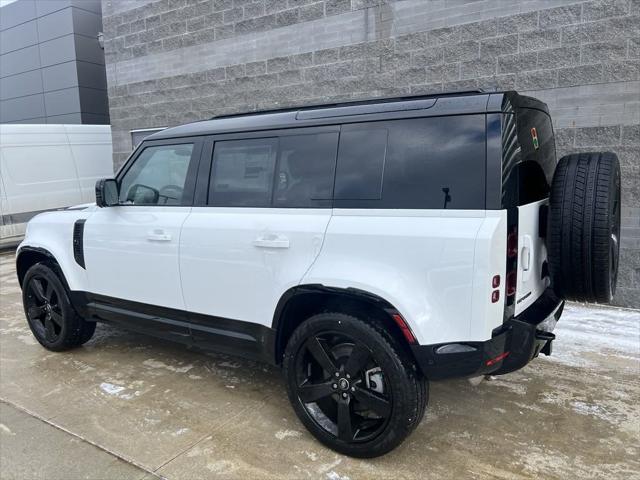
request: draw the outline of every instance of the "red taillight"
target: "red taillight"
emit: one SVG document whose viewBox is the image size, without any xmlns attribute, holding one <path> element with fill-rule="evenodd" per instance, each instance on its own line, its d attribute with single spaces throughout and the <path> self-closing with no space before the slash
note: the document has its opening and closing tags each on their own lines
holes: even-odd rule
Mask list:
<svg viewBox="0 0 640 480">
<path fill-rule="evenodd" d="M 492 303 L 494 303 L 498 302 L 500 297 L 500 293 L 499 290 L 494 290 L 492 293 L 491 299 Z"/>
<path fill-rule="evenodd" d="M 500 283 L 501 279 L 500 275 L 495 275 L 492 280 L 492 288 L 496 288 L 500 286 Z"/>
<path fill-rule="evenodd" d="M 507 351 L 493 358 L 486 361 L 486 366 L 491 366 L 499 362 L 508 356 L 511 352 Z"/>
<path fill-rule="evenodd" d="M 517 229 L 513 228 L 509 233 L 507 237 L 507 258 L 516 258 L 518 251 L 518 236 Z"/>
<path fill-rule="evenodd" d="M 406 340 L 411 344 L 417 343 L 415 338 L 409 327 L 401 315 L 396 313 L 392 315 L 393 319 L 400 328 Z"/>
<path fill-rule="evenodd" d="M 517 279 L 517 271 L 513 270 L 509 272 L 508 273 L 506 277 L 506 295 L 509 297 L 515 295 L 516 291 Z"/>
</svg>

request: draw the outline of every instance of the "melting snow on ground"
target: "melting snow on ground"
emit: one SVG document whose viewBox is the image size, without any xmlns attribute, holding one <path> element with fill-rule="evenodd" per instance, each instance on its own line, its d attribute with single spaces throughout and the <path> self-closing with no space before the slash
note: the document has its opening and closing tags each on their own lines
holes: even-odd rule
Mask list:
<svg viewBox="0 0 640 480">
<path fill-rule="evenodd" d="M 567 304 L 554 332 L 557 338 L 553 345 L 553 351 L 550 357 L 541 357 L 557 362 L 573 366 L 589 366 L 595 364 L 595 360 L 588 354 L 612 355 L 640 360 L 640 311 L 625 309 L 608 308 L 588 306 L 577 304 Z"/>
</svg>

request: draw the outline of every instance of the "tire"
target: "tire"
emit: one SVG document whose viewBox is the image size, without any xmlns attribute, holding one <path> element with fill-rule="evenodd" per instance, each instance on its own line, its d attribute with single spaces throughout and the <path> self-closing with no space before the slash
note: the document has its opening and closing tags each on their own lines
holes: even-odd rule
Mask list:
<svg viewBox="0 0 640 480">
<path fill-rule="evenodd" d="M 617 156 L 609 152 L 593 152 L 567 155 L 561 158 L 556 168 L 551 191 L 547 246 L 552 286 L 558 297 L 570 300 L 604 303 L 610 302 L 615 294 L 617 280 L 620 236 L 620 168 Z"/>
<path fill-rule="evenodd" d="M 297 415 L 305 426 L 320 442 L 340 453 L 359 458 L 370 458 L 382 455 L 397 447 L 418 425 L 423 416 L 428 398 L 428 383 L 418 372 L 414 363 L 392 335 L 379 326 L 342 313 L 322 313 L 309 318 L 296 329 L 286 347 L 283 365 L 289 399 Z"/>
<path fill-rule="evenodd" d="M 67 289 L 52 266 L 46 263 L 37 263 L 30 268 L 25 275 L 22 288 L 23 305 L 29 326 L 37 341 L 45 348 L 52 351 L 65 351 L 79 346 L 85 343 L 92 337 L 96 327 L 95 322 L 88 322 L 79 317 L 70 303 Z"/>
</svg>

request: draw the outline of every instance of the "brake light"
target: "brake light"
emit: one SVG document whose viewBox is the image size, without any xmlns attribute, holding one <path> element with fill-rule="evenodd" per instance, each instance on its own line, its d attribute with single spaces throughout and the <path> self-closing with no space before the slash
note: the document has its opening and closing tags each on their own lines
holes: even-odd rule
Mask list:
<svg viewBox="0 0 640 480">
<path fill-rule="evenodd" d="M 413 344 L 417 343 L 417 342 L 411 330 L 401 315 L 396 313 L 392 315 L 392 317 L 396 323 L 400 328 L 404 336 L 408 343 Z"/>
<path fill-rule="evenodd" d="M 500 293 L 499 290 L 494 290 L 492 293 L 491 299 L 492 303 L 496 303 L 498 302 L 500 297 Z"/>
<path fill-rule="evenodd" d="M 500 275 L 495 275 L 492 280 L 492 287 L 494 288 L 498 288 L 500 285 L 501 278 Z"/>
</svg>

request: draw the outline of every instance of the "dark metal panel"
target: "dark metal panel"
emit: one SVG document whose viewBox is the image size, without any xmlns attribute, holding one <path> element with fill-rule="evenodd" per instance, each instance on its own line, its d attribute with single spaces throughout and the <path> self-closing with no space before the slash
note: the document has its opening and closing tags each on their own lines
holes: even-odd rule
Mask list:
<svg viewBox="0 0 640 480">
<path fill-rule="evenodd" d="M 106 90 L 101 90 L 83 87 L 79 87 L 78 90 L 80 101 L 80 107 L 82 112 L 107 115 L 108 111 L 107 93 Z"/>
<path fill-rule="evenodd" d="M 2 67 L 0 71 L 0 76 L 4 77 L 40 68 L 41 64 L 40 65 L 39 47 L 36 45 L 12 52 L 0 56 L 0 63 Z"/>
<path fill-rule="evenodd" d="M 80 101 L 78 89 L 74 88 L 70 88 L 51 92 L 47 92 L 44 94 L 46 111 L 47 115 L 58 115 L 72 113 L 80 113 Z"/>
<path fill-rule="evenodd" d="M 13 51 L 37 44 L 38 42 L 38 37 L 36 21 L 30 21 L 0 32 L 0 54 L 4 54 Z"/>
<path fill-rule="evenodd" d="M 56 90 L 78 86 L 77 61 L 70 61 L 47 67 L 41 69 L 44 90 L 49 91 Z"/>
<path fill-rule="evenodd" d="M 74 35 L 73 40 L 75 48 L 75 58 L 79 61 L 85 61 L 101 65 L 104 65 L 104 52 L 100 47 L 97 38 L 97 36 L 94 38 L 81 35 Z"/>
<path fill-rule="evenodd" d="M 61 63 L 76 60 L 76 55 L 74 41 L 74 35 L 66 35 L 66 36 L 43 42 L 39 44 L 40 56 L 43 67 L 55 65 Z"/>
<path fill-rule="evenodd" d="M 48 0 L 44 1 L 40 1 L 36 2 L 36 10 L 39 17 L 70 7 L 72 3 L 71 0 Z"/>
<path fill-rule="evenodd" d="M 109 115 L 107 114 L 103 115 L 84 112 L 80 115 L 82 120 L 81 123 L 86 124 L 95 124 L 106 125 L 110 123 Z"/>
<path fill-rule="evenodd" d="M 79 112 L 74 113 L 59 115 L 48 115 L 45 123 L 50 124 L 77 124 L 86 123 L 82 121 L 82 114 Z"/>
<path fill-rule="evenodd" d="M 44 101 L 43 94 L 37 94 L 8 100 L 0 101 L 0 123 L 10 122 L 20 120 L 28 119 L 45 116 Z"/>
<path fill-rule="evenodd" d="M 34 70 L 29 72 L 25 72 L 17 75 L 7 77 L 0 79 L 0 100 L 6 100 L 10 98 L 15 98 L 42 93 L 43 91 L 42 78 L 39 70 Z"/>
<path fill-rule="evenodd" d="M 38 33 L 40 42 L 47 41 L 59 37 L 70 34 L 74 32 L 74 28 L 71 8 L 67 8 L 38 18 L 37 22 L 38 26 Z"/>
<path fill-rule="evenodd" d="M 83 35 L 91 37 L 97 37 L 98 32 L 102 30 L 102 25 L 101 16 L 94 12 L 90 12 L 84 9 L 75 7 L 71 9 L 72 13 L 73 32 L 79 35 Z"/>
<path fill-rule="evenodd" d="M 105 68 L 103 65 L 99 65 L 83 61 L 77 61 L 76 63 L 78 79 L 78 86 L 90 87 L 96 89 L 101 89 L 106 91 L 107 85 Z"/>
<path fill-rule="evenodd" d="M 4 30 L 27 21 L 35 18 L 36 12 L 35 0 L 20 0 L 1 7 L 0 14 L 0 30 Z"/>
</svg>

